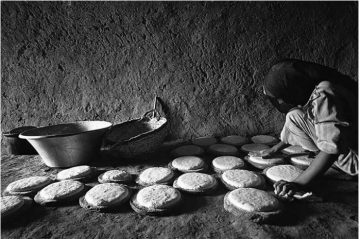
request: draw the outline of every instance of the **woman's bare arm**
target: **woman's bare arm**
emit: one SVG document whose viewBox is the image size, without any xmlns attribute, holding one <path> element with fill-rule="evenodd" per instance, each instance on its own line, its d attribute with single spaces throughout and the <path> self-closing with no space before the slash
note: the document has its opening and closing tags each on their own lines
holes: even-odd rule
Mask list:
<svg viewBox="0 0 360 239">
<path fill-rule="evenodd" d="M 337 154 L 330 154 L 320 151 L 320 152 L 316 157 L 308 168 L 300 175 L 296 178 L 293 182 L 297 183 L 303 186 L 305 186 L 312 182 L 315 178 L 323 174 L 326 170 L 330 168 L 333 163 L 337 160 L 338 156 Z"/>
<path fill-rule="evenodd" d="M 308 186 L 313 180 L 320 176 L 337 160 L 338 156 L 337 154 L 329 154 L 321 151 L 316 157 L 309 167 L 300 175 L 292 182 L 287 182 L 282 180 L 274 184 L 275 193 L 279 196 L 285 198 L 283 199 L 288 199 L 292 197 L 295 193 L 299 191 L 304 187 Z"/>
</svg>

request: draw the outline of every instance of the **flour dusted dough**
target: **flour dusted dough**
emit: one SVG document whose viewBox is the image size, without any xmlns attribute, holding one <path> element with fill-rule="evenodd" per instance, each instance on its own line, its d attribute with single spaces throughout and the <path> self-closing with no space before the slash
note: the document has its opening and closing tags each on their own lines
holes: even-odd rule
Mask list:
<svg viewBox="0 0 360 239">
<path fill-rule="evenodd" d="M 106 171 L 102 176 L 102 180 L 109 181 L 126 181 L 130 179 L 131 177 L 131 175 L 127 172 L 124 170 L 108 170 L 110 171 Z"/>
<path fill-rule="evenodd" d="M 80 182 L 72 180 L 65 180 L 59 182 L 53 183 L 47 186 L 40 191 L 39 192 L 39 196 L 44 200 L 51 200 L 49 201 L 56 200 L 60 200 L 68 198 L 77 194 L 83 190 L 85 185 Z"/>
<path fill-rule="evenodd" d="M 57 179 L 59 180 L 63 180 L 79 178 L 91 175 L 91 173 L 92 171 L 90 166 L 82 165 L 83 166 L 78 166 L 74 167 L 61 171 L 57 174 Z"/>
<path fill-rule="evenodd" d="M 272 136 L 266 135 L 256 135 L 258 136 L 253 136 L 251 139 L 253 143 L 259 144 L 274 145 L 279 141 L 278 139 Z"/>
<path fill-rule="evenodd" d="M 183 157 L 179 157 L 173 160 L 171 164 L 172 166 L 173 167 L 181 171 L 183 170 L 185 171 L 189 170 L 193 170 L 202 169 L 203 168 L 205 164 L 203 160 L 199 157 L 195 156 L 181 156 Z"/>
<path fill-rule="evenodd" d="M 265 173 L 266 176 L 271 180 L 276 182 L 281 180 L 290 181 L 288 182 L 292 181 L 298 177 L 303 171 L 292 165 L 278 165 L 267 169 Z"/>
<path fill-rule="evenodd" d="M 222 180 L 227 184 L 234 188 L 238 188 L 257 187 L 262 186 L 264 182 L 263 178 L 259 175 L 251 171 L 246 170 L 234 169 L 232 170 L 228 170 L 224 172 L 221 176 Z"/>
<path fill-rule="evenodd" d="M 246 144 L 242 146 L 241 147 L 242 151 L 249 152 L 259 152 L 263 150 L 271 148 L 267 145 L 263 144 Z"/>
<path fill-rule="evenodd" d="M 152 167 L 145 170 L 141 173 L 140 172 L 139 179 L 140 183 L 143 184 L 149 185 L 152 184 L 157 184 L 166 183 L 173 178 L 174 174 L 172 170 L 168 168 L 162 167 Z"/>
<path fill-rule="evenodd" d="M 198 137 L 200 138 L 196 138 L 192 140 L 192 143 L 199 146 L 206 147 L 211 145 L 217 143 L 217 139 L 213 137 Z"/>
<path fill-rule="evenodd" d="M 136 200 L 139 206 L 144 207 L 151 209 L 163 209 L 168 208 L 178 203 L 181 198 L 181 196 L 180 192 L 176 189 L 170 186 L 164 185 L 154 185 L 143 188 L 139 191 L 136 196 Z"/>
<path fill-rule="evenodd" d="M 49 177 L 45 176 L 31 176 L 33 177 L 29 177 L 18 180 L 11 183 L 7 186 L 6 190 L 10 193 L 24 192 L 33 191 L 39 190 L 44 187 L 51 183 L 52 181 Z"/>
<path fill-rule="evenodd" d="M 293 145 L 288 147 L 283 149 L 282 152 L 288 154 L 301 154 L 306 152 L 307 151 L 300 146 L 298 145 Z"/>
<path fill-rule="evenodd" d="M 221 144 L 213 144 L 215 145 L 211 145 L 208 149 L 210 153 L 217 155 L 221 155 L 225 156 L 227 155 L 232 156 L 236 156 L 238 154 L 238 150 L 235 146 L 231 145 Z"/>
<path fill-rule="evenodd" d="M 249 212 L 270 212 L 279 210 L 280 204 L 276 198 L 270 194 L 264 191 L 252 188 L 240 188 L 230 192 L 224 200 L 228 200 L 228 202 L 236 208 L 242 210 Z"/>
<path fill-rule="evenodd" d="M 244 161 L 240 158 L 233 156 L 218 156 L 220 157 L 216 157 L 212 162 L 212 164 L 214 168 L 219 170 L 222 171 L 233 169 L 240 168 L 244 167 L 245 165 Z"/>
<path fill-rule="evenodd" d="M 236 146 L 240 146 L 246 144 L 248 141 L 247 137 L 235 135 L 229 135 L 231 136 L 227 136 L 220 139 L 222 140 L 220 140 L 222 143 Z"/>
<path fill-rule="evenodd" d="M 128 198 L 130 192 L 129 191 L 125 186 L 120 185 L 116 183 L 105 183 L 103 184 L 99 184 L 90 189 L 85 195 L 85 199 L 89 204 L 89 205 L 97 207 L 105 206 L 109 206 L 109 207 L 120 203 L 126 198 Z"/>
<path fill-rule="evenodd" d="M 21 197 L 17 196 L 2 196 L 1 199 L 1 216 L 4 217 L 9 215 L 21 208 L 24 204 L 24 200 Z"/>
<path fill-rule="evenodd" d="M 217 183 L 215 178 L 212 176 L 207 174 L 201 173 L 186 173 L 182 175 L 177 179 L 177 186 L 182 189 L 192 191 L 201 191 L 213 188 Z"/>
<path fill-rule="evenodd" d="M 290 161 L 293 163 L 297 165 L 307 166 L 311 166 L 310 165 L 314 159 L 315 158 L 311 158 L 307 155 L 302 155 L 304 156 L 298 156 L 292 157 L 291 156 Z"/>
<path fill-rule="evenodd" d="M 195 156 L 200 155 L 204 153 L 204 151 L 200 146 L 194 145 L 183 145 L 185 146 L 181 146 L 172 151 L 172 153 L 173 155 L 178 157 L 183 156 Z"/>
</svg>

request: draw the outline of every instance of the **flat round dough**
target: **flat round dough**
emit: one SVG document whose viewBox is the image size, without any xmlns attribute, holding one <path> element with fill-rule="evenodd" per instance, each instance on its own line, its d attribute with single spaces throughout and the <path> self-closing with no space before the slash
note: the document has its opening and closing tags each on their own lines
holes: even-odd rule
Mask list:
<svg viewBox="0 0 360 239">
<path fill-rule="evenodd" d="M 208 149 L 210 153 L 221 156 L 235 156 L 239 154 L 238 150 L 235 146 L 231 145 L 223 144 L 216 144 L 209 146 L 209 148 Z"/>
<path fill-rule="evenodd" d="M 298 145 L 293 145 L 288 147 L 283 149 L 282 152 L 286 154 L 299 154 L 306 153 L 306 150 L 300 146 Z"/>
<path fill-rule="evenodd" d="M 279 140 L 278 139 L 272 136 L 268 135 L 257 135 L 252 137 L 251 136 L 251 141 L 256 144 L 275 145 Z"/>
<path fill-rule="evenodd" d="M 290 182 L 297 178 L 297 177 L 304 171 L 292 165 L 278 165 L 269 168 L 266 170 L 265 175 L 271 180 L 276 182 L 282 180 L 284 180 Z"/>
<path fill-rule="evenodd" d="M 77 194 L 83 190 L 85 186 L 81 182 L 72 180 L 65 180 L 59 182 L 53 183 L 47 186 L 40 191 L 39 192 L 40 197 L 44 200 L 48 200 L 50 201 L 55 200 L 60 200 L 68 198 Z"/>
<path fill-rule="evenodd" d="M 45 176 L 31 176 L 33 177 L 29 177 L 18 180 L 11 183 L 7 186 L 6 191 L 15 193 L 18 192 L 25 192 L 39 190 L 44 187 L 51 183 L 52 181 L 49 177 Z"/>
<path fill-rule="evenodd" d="M 152 167 L 150 168 L 149 168 L 140 173 L 139 178 L 140 183 L 142 183 L 148 185 L 153 184 L 157 184 L 166 183 L 173 178 L 174 174 L 172 170 L 168 168 L 162 167 Z"/>
<path fill-rule="evenodd" d="M 194 170 L 202 169 L 204 167 L 205 163 L 200 157 L 194 156 L 181 156 L 183 157 L 179 157 L 173 160 L 171 164 L 172 166 L 173 167 L 181 171 Z"/>
<path fill-rule="evenodd" d="M 248 138 L 243 136 L 234 135 L 230 135 L 222 138 L 220 140 L 222 143 L 237 146 L 241 146 L 247 143 L 248 143 Z"/>
<path fill-rule="evenodd" d="M 308 166 L 313 162 L 314 158 L 310 158 L 308 155 L 304 155 L 302 156 L 298 156 L 292 157 L 291 156 L 290 161 L 293 163 L 297 165 Z"/>
<path fill-rule="evenodd" d="M 211 145 L 217 143 L 217 139 L 214 137 L 199 137 L 194 139 L 193 138 L 192 143 L 199 146 L 206 147 Z"/>
<path fill-rule="evenodd" d="M 232 169 L 236 169 L 244 167 L 245 165 L 244 161 L 240 158 L 233 156 L 218 156 L 220 157 L 216 157 L 212 162 L 213 167 L 216 169 L 223 171 Z"/>
<path fill-rule="evenodd" d="M 183 156 L 195 156 L 200 155 L 204 153 L 204 151 L 200 146 L 194 145 L 183 145 L 185 146 L 181 146 L 173 150 L 172 153 L 173 155 L 178 157 Z"/>
<path fill-rule="evenodd" d="M 92 171 L 90 166 L 84 165 L 80 165 L 82 166 L 78 166 L 70 168 L 60 171 L 57 175 L 57 179 L 60 180 L 65 180 L 78 178 L 85 177 L 91 174 Z"/>
<path fill-rule="evenodd" d="M 249 162 L 254 164 L 254 166 L 258 165 L 259 166 L 267 167 L 273 166 L 278 164 L 282 164 L 285 162 L 283 157 L 279 157 L 269 158 L 264 159 L 264 158 L 260 156 L 256 156 L 250 155 L 248 157 Z"/>
<path fill-rule="evenodd" d="M 271 148 L 267 145 L 263 144 L 246 144 L 242 146 L 241 145 L 241 150 L 245 152 L 259 152 L 263 150 Z"/>
<path fill-rule="evenodd" d="M 125 181 L 130 179 L 131 177 L 131 175 L 127 172 L 124 170 L 108 170 L 110 171 L 106 171 L 102 176 L 102 179 L 108 181 Z"/>
<path fill-rule="evenodd" d="M 90 189 L 85 195 L 85 199 L 89 204 L 89 205 L 97 207 L 112 206 L 121 203 L 124 199 L 128 197 L 130 193 L 128 189 L 126 187 L 116 183 L 102 183 L 104 184 L 99 184 Z"/>
<path fill-rule="evenodd" d="M 263 186 L 264 181 L 262 177 L 260 175 L 248 170 L 232 169 L 234 170 L 228 170 L 224 172 L 221 176 L 221 177 L 224 182 L 232 187 L 237 188 L 241 188 L 256 187 Z"/>
<path fill-rule="evenodd" d="M 9 215 L 15 212 L 23 206 L 25 202 L 24 201 L 22 198 L 23 197 L 15 196 L 2 196 L 1 199 L 1 216 L 4 217 Z"/>
<path fill-rule="evenodd" d="M 168 208 L 178 203 L 181 198 L 181 196 L 180 192 L 176 189 L 170 186 L 166 185 L 153 185 L 144 188 L 139 191 L 136 196 L 136 200 L 139 205 L 150 209 L 163 209 Z"/>
<path fill-rule="evenodd" d="M 201 173 L 185 173 L 180 176 L 177 180 L 177 186 L 182 189 L 192 191 L 201 191 L 209 189 L 214 187 L 217 183 L 216 179 L 212 176 L 207 174 Z"/>
<path fill-rule="evenodd" d="M 280 204 L 278 200 L 273 196 L 267 192 L 258 189 L 250 188 L 240 188 L 230 192 L 225 200 L 236 208 L 244 211 L 251 212 L 271 212 L 279 210 Z"/>
</svg>

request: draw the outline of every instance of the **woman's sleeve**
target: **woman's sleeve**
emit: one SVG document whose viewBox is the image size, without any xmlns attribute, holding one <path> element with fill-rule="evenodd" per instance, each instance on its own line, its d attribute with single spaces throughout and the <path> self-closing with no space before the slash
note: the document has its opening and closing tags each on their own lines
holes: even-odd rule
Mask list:
<svg viewBox="0 0 360 239">
<path fill-rule="evenodd" d="M 316 94 L 312 103 L 312 113 L 314 118 L 315 132 L 317 139 L 316 146 L 322 151 L 331 154 L 337 154 L 341 152 L 343 148 L 344 140 L 343 140 L 345 131 L 349 128 L 349 124 L 346 119 L 344 108 L 340 99 L 336 97 L 333 91 L 330 89 L 326 91 L 319 91 L 315 90 L 313 94 Z"/>
</svg>

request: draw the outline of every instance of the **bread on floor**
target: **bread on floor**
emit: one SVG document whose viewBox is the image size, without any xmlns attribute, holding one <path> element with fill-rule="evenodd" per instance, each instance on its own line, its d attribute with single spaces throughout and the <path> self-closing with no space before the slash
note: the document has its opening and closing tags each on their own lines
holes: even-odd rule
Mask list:
<svg viewBox="0 0 360 239">
<path fill-rule="evenodd" d="M 229 135 L 231 136 L 222 137 L 220 140 L 222 143 L 237 146 L 241 146 L 248 143 L 249 142 L 248 138 L 244 136 L 234 135 Z"/>
<path fill-rule="evenodd" d="M 136 181 L 139 184 L 143 186 L 149 186 L 155 184 L 167 184 L 171 183 L 174 176 L 174 172 L 170 169 L 165 167 L 150 167 L 141 172 L 138 177 Z"/>
<path fill-rule="evenodd" d="M 272 136 L 268 135 L 258 135 L 251 137 L 251 141 L 256 144 L 263 144 L 271 146 L 274 145 L 279 142 L 279 139 L 276 138 Z"/>
<path fill-rule="evenodd" d="M 234 169 L 240 169 L 245 167 L 245 163 L 241 158 L 233 156 L 220 156 L 213 159 L 212 164 L 214 171 L 219 173 L 223 172 L 227 170 Z"/>
<path fill-rule="evenodd" d="M 221 144 L 215 144 L 208 147 L 208 152 L 214 155 L 219 156 L 237 156 L 239 153 L 238 149 L 234 146 L 233 145 Z"/>
<path fill-rule="evenodd" d="M 218 186 L 217 181 L 214 176 L 202 173 L 185 173 L 178 177 L 174 182 L 174 187 L 186 192 L 194 193 L 198 193 L 209 192 L 213 190 Z"/>
<path fill-rule="evenodd" d="M 87 192 L 84 197 L 79 200 L 81 201 L 80 205 L 88 209 L 104 209 L 113 208 L 121 205 L 129 199 L 131 194 L 128 188 L 122 185 L 115 183 L 104 183 L 96 185 Z"/>
<path fill-rule="evenodd" d="M 29 177 L 18 180 L 11 183 L 6 187 L 5 192 L 14 195 L 26 195 L 35 193 L 43 188 L 53 182 L 53 180 L 46 176 L 31 176 L 33 177 Z"/>
<path fill-rule="evenodd" d="M 206 165 L 202 158 L 195 156 L 183 156 L 181 157 L 176 158 L 170 163 L 170 167 L 174 169 L 178 170 L 182 172 L 190 172 L 201 171 L 206 169 Z"/>
<path fill-rule="evenodd" d="M 217 143 L 217 139 L 214 137 L 209 137 L 205 136 L 207 137 L 200 137 L 193 139 L 192 138 L 192 143 L 195 145 L 203 147 L 207 147 L 213 144 L 216 144 Z"/>
<path fill-rule="evenodd" d="M 228 170 L 224 172 L 221 176 L 221 180 L 226 187 L 231 190 L 233 190 L 239 188 L 263 188 L 265 185 L 265 181 L 263 177 L 259 174 L 251 171 L 238 169 L 231 169 L 233 170 Z"/>
</svg>

